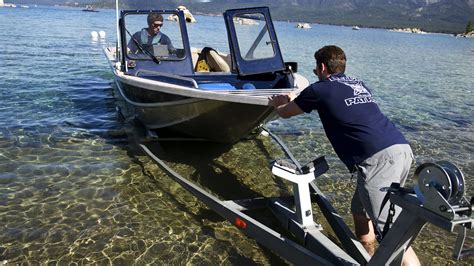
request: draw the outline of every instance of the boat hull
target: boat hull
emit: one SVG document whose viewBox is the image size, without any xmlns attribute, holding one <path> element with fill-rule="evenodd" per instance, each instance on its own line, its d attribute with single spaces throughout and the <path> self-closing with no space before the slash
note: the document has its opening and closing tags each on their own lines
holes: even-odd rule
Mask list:
<svg viewBox="0 0 474 266">
<path fill-rule="evenodd" d="M 183 96 L 160 92 L 158 87 L 152 90 L 136 85 L 132 85 L 118 80 L 117 85 L 120 94 L 125 101 L 132 112 L 141 122 L 148 129 L 157 131 L 159 136 L 161 132 L 172 133 L 219 142 L 232 143 L 248 135 L 254 129 L 260 125 L 275 117 L 274 109 L 271 106 L 248 103 L 226 101 Z"/>
</svg>

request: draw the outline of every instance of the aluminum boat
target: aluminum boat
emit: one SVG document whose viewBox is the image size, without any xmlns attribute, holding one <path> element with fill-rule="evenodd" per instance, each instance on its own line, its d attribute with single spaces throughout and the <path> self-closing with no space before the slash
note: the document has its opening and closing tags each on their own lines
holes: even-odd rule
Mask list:
<svg viewBox="0 0 474 266">
<path fill-rule="evenodd" d="M 309 84 L 308 80 L 297 73 L 297 64 L 293 62 L 284 62 L 268 7 L 226 10 L 222 15 L 226 26 L 229 52 L 225 53 L 213 49 L 212 42 L 205 47 L 191 48 L 184 12 L 179 10 L 122 10 L 118 16 L 118 43 L 111 47 L 104 47 L 104 52 L 115 77 L 118 93 L 135 116 L 149 130 L 158 132 L 158 136 L 163 132 L 220 142 L 233 143 L 246 136 L 261 125 L 276 117 L 274 108 L 268 105 L 268 97 L 272 95 L 292 92 L 297 94 Z M 161 32 L 170 38 L 172 44 L 142 43 L 140 31 L 146 31 L 147 19 L 150 14 L 159 14 L 164 18 L 174 15 L 178 18 L 177 22 L 165 21 Z M 239 23 L 242 19 L 255 21 L 250 26 Z"/>
</svg>

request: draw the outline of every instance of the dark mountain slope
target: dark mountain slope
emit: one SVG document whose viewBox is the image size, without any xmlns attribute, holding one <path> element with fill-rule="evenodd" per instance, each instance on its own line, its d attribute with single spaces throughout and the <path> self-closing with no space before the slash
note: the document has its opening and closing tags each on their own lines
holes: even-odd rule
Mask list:
<svg viewBox="0 0 474 266">
<path fill-rule="evenodd" d="M 426 31 L 455 33 L 464 32 L 468 21 L 474 21 L 474 0 L 258 0 L 176 0 L 119 0 L 123 3 L 122 8 L 140 8 L 173 9 L 180 5 L 186 5 L 193 13 L 216 14 L 221 14 L 225 9 L 256 6 L 270 6 L 273 18 L 277 20 L 283 20 L 344 25 L 356 25 L 370 27 L 396 28 L 403 27 L 417 27 Z M 82 5 L 93 2 L 96 7 L 115 7 L 115 0 L 72 0 L 67 5 L 73 5 L 74 1 Z M 65 0 L 10 0 L 6 2 L 45 4 L 66 4 Z"/>
</svg>

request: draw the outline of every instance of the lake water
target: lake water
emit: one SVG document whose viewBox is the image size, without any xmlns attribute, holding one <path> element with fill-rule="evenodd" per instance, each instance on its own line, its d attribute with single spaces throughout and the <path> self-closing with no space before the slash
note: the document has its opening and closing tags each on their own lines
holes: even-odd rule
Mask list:
<svg viewBox="0 0 474 266">
<path fill-rule="evenodd" d="M 111 10 L 89 13 L 70 8 L 39 7 L 26 9 L 0 8 L 0 168 L 0 264 L 84 264 L 88 263 L 141 264 L 286 264 L 283 260 L 244 235 L 229 223 L 223 220 L 175 183 L 139 150 L 131 137 L 137 130 L 130 121 L 122 121 L 116 113 L 113 91 L 113 77 L 100 48 L 105 44 L 115 42 L 115 12 Z M 468 194 L 473 196 L 474 86 L 474 40 L 439 34 L 418 35 L 363 28 L 356 32 L 349 27 L 317 25 L 307 30 L 295 29 L 295 23 L 274 22 L 285 60 L 299 62 L 299 72 L 313 81 L 313 52 L 325 44 L 336 44 L 344 49 L 348 57 L 347 74 L 362 78 L 373 91 L 381 109 L 394 121 L 412 144 L 417 165 L 427 161 L 450 160 L 464 172 Z M 255 139 L 241 142 L 232 147 L 217 147 L 195 144 L 167 144 L 165 159 L 180 173 L 205 186 L 215 194 L 227 198 L 277 195 L 288 192 L 289 187 L 272 178 L 267 167 L 268 160 L 283 156 L 277 145 L 266 137 L 260 136 Z M 331 148 L 315 113 L 296 118 L 272 121 L 267 127 L 285 141 L 302 163 L 325 154 L 331 168 L 317 183 L 350 225 L 349 203 L 354 184 Z M 413 245 L 423 264 L 458 264 L 450 260 L 455 237 L 432 226 L 426 226 Z M 198 23 L 189 26 L 192 47 L 210 45 L 223 51 L 228 51 L 223 18 L 197 16 Z M 107 34 L 106 40 L 92 41 L 89 33 L 103 29 Z M 465 244 L 474 247 L 474 238 L 471 232 Z M 474 264 L 471 258 L 460 262 L 466 265 Z"/>
</svg>

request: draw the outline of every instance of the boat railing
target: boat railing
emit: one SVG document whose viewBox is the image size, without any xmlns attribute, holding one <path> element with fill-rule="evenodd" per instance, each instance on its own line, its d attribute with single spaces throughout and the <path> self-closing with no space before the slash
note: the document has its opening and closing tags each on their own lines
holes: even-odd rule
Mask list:
<svg viewBox="0 0 474 266">
<path fill-rule="evenodd" d="M 196 81 L 195 79 L 167 73 L 144 69 L 139 69 L 134 76 L 141 77 L 145 75 L 150 75 L 154 78 L 158 78 L 160 82 L 161 81 L 170 83 L 182 86 L 191 87 L 196 89 L 200 89 L 200 85 Z M 212 90 L 213 93 L 241 95 L 259 97 L 267 97 L 272 95 L 279 94 L 288 93 L 294 91 L 294 88 L 281 88 L 279 89 L 263 89 L 243 90 L 239 89 L 225 90 Z"/>
<path fill-rule="evenodd" d="M 141 74 L 148 75 L 153 75 L 153 77 L 161 77 L 163 78 L 162 82 L 163 81 L 175 84 L 189 87 L 198 88 L 198 84 L 197 83 L 194 79 L 177 75 L 150 70 L 143 69 L 139 69 L 141 70 L 136 71 L 135 76 L 140 77 Z"/>
<path fill-rule="evenodd" d="M 279 89 L 263 89 L 245 90 L 241 89 L 233 90 L 221 90 L 213 91 L 216 93 L 229 94 L 240 95 L 260 97 L 267 97 L 280 94 L 285 94 L 290 93 L 295 91 L 295 89 L 293 88 L 283 88 Z"/>
</svg>

